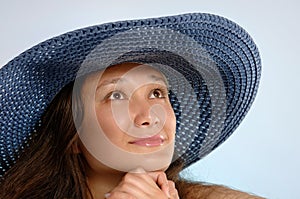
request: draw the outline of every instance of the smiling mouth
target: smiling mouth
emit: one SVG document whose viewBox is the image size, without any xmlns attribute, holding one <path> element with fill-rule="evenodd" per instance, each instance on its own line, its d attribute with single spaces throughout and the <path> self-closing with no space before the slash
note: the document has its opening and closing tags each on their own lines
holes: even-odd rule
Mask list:
<svg viewBox="0 0 300 199">
<path fill-rule="evenodd" d="M 134 145 L 150 147 L 160 146 L 164 144 L 165 140 L 164 136 L 160 135 L 156 135 L 146 138 L 142 138 L 134 140 L 135 141 L 130 141 L 129 144 L 134 144 Z"/>
</svg>

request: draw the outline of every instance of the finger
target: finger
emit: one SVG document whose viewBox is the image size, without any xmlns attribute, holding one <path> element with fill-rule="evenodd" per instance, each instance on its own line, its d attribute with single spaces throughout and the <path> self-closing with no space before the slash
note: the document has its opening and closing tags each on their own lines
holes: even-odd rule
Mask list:
<svg viewBox="0 0 300 199">
<path fill-rule="evenodd" d="M 179 199 L 178 191 L 177 190 L 175 186 L 175 183 L 174 182 L 169 180 L 168 182 L 169 186 L 170 195 L 171 197 L 169 198 L 175 199 Z"/>
<path fill-rule="evenodd" d="M 145 195 L 150 194 L 155 190 L 154 186 L 156 186 L 156 190 L 161 190 L 160 189 L 156 183 L 150 178 L 148 174 L 131 173 L 127 173 L 123 178 L 119 185 L 112 190 L 112 192 L 125 192 L 138 198 L 146 198 Z"/>
<path fill-rule="evenodd" d="M 173 181 L 169 180 L 168 181 L 168 185 L 170 190 L 172 190 L 176 189 L 175 183 Z"/>
<path fill-rule="evenodd" d="M 166 195 L 168 197 L 170 197 L 168 181 L 166 174 L 163 172 L 148 172 L 148 174 L 158 185 L 161 189 Z"/>
<path fill-rule="evenodd" d="M 167 194 L 164 192 L 162 190 L 159 186 L 148 173 L 127 173 L 123 178 L 119 185 L 112 190 L 112 192 L 125 192 L 140 199 L 141 198 L 166 198 Z"/>
</svg>

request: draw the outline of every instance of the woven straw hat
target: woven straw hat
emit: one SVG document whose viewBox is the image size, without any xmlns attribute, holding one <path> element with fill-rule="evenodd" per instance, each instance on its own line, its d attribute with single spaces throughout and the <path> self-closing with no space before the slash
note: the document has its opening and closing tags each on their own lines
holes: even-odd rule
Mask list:
<svg viewBox="0 0 300 199">
<path fill-rule="evenodd" d="M 257 92 L 261 69 L 261 63 L 259 53 L 255 44 L 246 31 L 232 21 L 216 15 L 197 13 L 175 16 L 108 23 L 76 30 L 50 39 L 37 45 L 22 53 L 0 69 L 0 177 L 4 174 L 15 162 L 33 134 L 45 109 L 58 92 L 68 83 L 75 81 L 76 77 L 120 63 L 127 62 L 145 63 L 159 69 L 166 76 L 170 89 L 169 97 L 177 119 L 175 149 L 174 159 L 181 157 L 185 162 L 185 168 L 209 153 L 227 139 L 239 125 L 249 109 Z"/>
</svg>

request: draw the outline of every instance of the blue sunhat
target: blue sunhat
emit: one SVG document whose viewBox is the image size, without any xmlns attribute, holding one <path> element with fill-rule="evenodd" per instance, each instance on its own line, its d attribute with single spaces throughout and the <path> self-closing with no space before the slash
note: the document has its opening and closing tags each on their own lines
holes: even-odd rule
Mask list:
<svg viewBox="0 0 300 199">
<path fill-rule="evenodd" d="M 40 119 L 46 108 L 58 92 L 67 84 L 74 81 L 78 77 L 119 63 L 130 62 L 145 63 L 159 69 L 167 78 L 169 85 L 169 96 L 177 119 L 175 149 L 174 160 L 180 157 L 184 160 L 186 167 L 204 157 L 227 139 L 242 121 L 254 100 L 258 87 L 261 70 L 261 62 L 258 50 L 252 39 L 246 31 L 232 21 L 216 15 L 200 13 L 188 14 L 166 17 L 108 23 L 72 31 L 50 39 L 35 46 L 19 55 L 0 69 L 0 178 L 16 162 L 24 148 L 29 147 L 28 142 L 35 133 L 35 129 L 40 125 Z"/>
</svg>

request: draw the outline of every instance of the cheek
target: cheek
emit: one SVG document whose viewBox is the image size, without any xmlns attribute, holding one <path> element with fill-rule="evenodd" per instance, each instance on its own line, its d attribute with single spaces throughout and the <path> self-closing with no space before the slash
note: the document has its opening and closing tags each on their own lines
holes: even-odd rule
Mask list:
<svg viewBox="0 0 300 199">
<path fill-rule="evenodd" d="M 104 106 L 96 106 L 96 110 L 97 120 L 99 125 L 103 131 L 106 136 L 111 140 L 116 138 L 117 136 L 112 135 L 118 130 L 118 129 L 116 124 L 110 107 Z"/>
<path fill-rule="evenodd" d="M 167 117 L 165 125 L 165 128 L 169 129 L 168 130 L 168 134 L 173 136 L 174 137 L 175 137 L 176 127 L 176 119 L 175 114 L 171 106 L 166 109 L 166 111 Z"/>
</svg>

